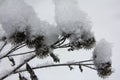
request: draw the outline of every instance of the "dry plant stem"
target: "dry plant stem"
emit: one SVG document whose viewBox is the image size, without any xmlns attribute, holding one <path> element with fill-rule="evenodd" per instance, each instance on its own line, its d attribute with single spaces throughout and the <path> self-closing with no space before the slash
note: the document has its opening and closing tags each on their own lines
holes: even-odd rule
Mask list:
<svg viewBox="0 0 120 80">
<path fill-rule="evenodd" d="M 7 41 L 6 40 L 0 50 L 0 53 L 7 44 Z"/>
<path fill-rule="evenodd" d="M 57 41 L 53 44 L 50 46 L 54 49 L 56 49 L 58 45 L 59 47 L 61 45 L 66 41 L 67 37 L 65 35 L 64 37 Z"/>
<path fill-rule="evenodd" d="M 92 58 L 91 60 L 87 60 L 75 62 L 75 63 L 79 63 L 88 62 L 93 61 Z"/>
<path fill-rule="evenodd" d="M 7 74 L 0 78 L 0 80 L 2 80 L 14 73 L 15 71 L 21 67 L 26 63 L 31 60 L 35 57 L 35 55 L 33 56 L 28 59 L 26 59 L 23 63 L 19 64 L 16 68 Z M 4 55 L 5 56 L 0 57 L 0 59 L 2 59 L 9 56 L 9 54 L 10 54 L 15 51 L 25 46 L 23 42 L 22 44 L 20 44 L 11 49 L 9 52 Z M 13 56 L 21 55 L 25 54 L 30 53 L 35 51 L 31 51 L 29 52 L 23 53 L 14 55 L 10 55 Z M 63 40 L 62 44 L 64 42 Z M 2 49 L 3 49 L 3 48 L 2 47 Z"/>
<path fill-rule="evenodd" d="M 55 45 L 66 39 L 66 37 L 64 37 L 62 38 L 53 44 L 54 45 Z"/>
<path fill-rule="evenodd" d="M 0 59 L 2 59 L 6 57 L 13 52 L 25 46 L 19 47 L 24 44 L 19 44 L 21 45 L 18 45 L 13 48 L 8 52 L 4 55 L 0 57 Z"/>
<path fill-rule="evenodd" d="M 13 52 L 26 46 L 26 44 L 21 44 L 21 45 L 17 47 L 17 48 L 13 50 Z"/>
<path fill-rule="evenodd" d="M 86 65 L 81 65 L 83 66 L 91 69 L 95 70 L 97 69 L 90 66 Z"/>
<path fill-rule="evenodd" d="M 60 43 L 55 46 L 59 46 L 63 44 L 66 40 L 66 38 L 62 40 L 59 42 Z"/>
<path fill-rule="evenodd" d="M 21 55 L 21 56 L 26 54 L 35 52 L 35 50 L 27 52 L 17 54 L 13 54 L 6 56 L 9 57 L 13 56 L 17 56 Z"/>
<path fill-rule="evenodd" d="M 45 68 L 52 67 L 65 66 L 70 66 L 68 65 L 75 66 L 80 66 L 78 65 L 84 66 L 93 70 L 97 70 L 96 69 L 89 66 L 87 65 L 95 65 L 93 64 L 82 64 L 70 63 L 65 63 L 61 64 L 56 64 L 46 65 L 34 67 L 31 69 L 38 69 Z M 14 74 L 17 73 L 26 71 L 26 69 L 22 69 L 22 70 L 15 71 Z"/>
<path fill-rule="evenodd" d="M 18 66 L 14 68 L 15 69 L 11 71 L 7 74 L 0 78 L 0 80 L 2 80 L 15 73 L 16 71 L 17 70 L 25 64 L 37 56 L 33 55 L 29 57 L 30 58 L 25 59 L 23 63 L 19 64 Z"/>
<path fill-rule="evenodd" d="M 35 70 L 33 69 L 38 69 L 51 67 L 66 66 L 70 66 L 68 65 L 75 66 L 80 66 L 78 65 L 83 66 L 89 68 L 93 70 L 97 70 L 94 68 L 90 66 L 95 64 L 88 64 L 90 63 L 84 64 L 82 63 L 85 62 L 89 62 L 94 60 L 84 60 L 86 61 L 72 62 L 70 63 L 56 64 L 47 65 L 34 67 L 31 69 Z M 12 70 L 8 73 L 2 77 L 1 76 L 0 80 L 2 80 L 13 74 L 16 74 L 17 73 L 26 71 L 26 69 L 20 69 L 22 66 L 31 60 L 36 57 L 35 53 L 34 55 L 29 56 L 29 58 L 27 58 L 24 60 L 25 61 L 19 64 Z M 17 50 L 22 48 L 23 47 L 27 45 L 24 43 L 22 43 L 16 46 L 4 55 L 1 57 L 0 58 L 1 59 L 6 58 L 4 57 L 17 56 L 22 55 L 35 52 L 35 49 L 34 51 L 24 52 L 26 53 L 14 54 L 10 54 L 13 52 Z M 62 48 L 66 48 L 71 47 L 70 44 L 70 43 L 62 45 L 65 41 L 66 39 L 66 37 L 64 37 L 58 41 L 51 46 L 52 47 L 53 45 L 53 49 Z M 0 49 L 1 51 L 7 43 Z"/>
<path fill-rule="evenodd" d="M 55 49 L 60 48 L 66 48 L 71 47 L 70 44 L 70 43 L 66 44 L 59 46 L 55 46 L 54 50 Z"/>
</svg>

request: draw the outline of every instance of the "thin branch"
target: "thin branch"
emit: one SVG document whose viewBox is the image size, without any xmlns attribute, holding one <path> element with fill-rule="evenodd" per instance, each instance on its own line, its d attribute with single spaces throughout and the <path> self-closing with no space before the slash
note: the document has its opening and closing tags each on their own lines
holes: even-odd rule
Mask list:
<svg viewBox="0 0 120 80">
<path fill-rule="evenodd" d="M 15 71 L 16 73 L 16 69 L 17 70 L 25 64 L 37 56 L 33 55 L 31 55 L 30 57 L 24 60 L 25 61 L 21 63 L 16 67 L 8 73 L 2 77 L 1 76 L 0 80 L 2 80 L 13 74 Z"/>
<path fill-rule="evenodd" d="M 89 68 L 93 70 L 97 70 L 94 68 L 90 66 L 95 64 L 87 63 L 86 64 L 83 62 L 89 62 L 94 60 L 84 60 L 86 61 L 73 62 L 69 63 L 55 64 L 46 65 L 34 67 L 30 68 L 34 70 L 35 69 L 47 68 L 52 67 L 66 66 L 70 66 L 68 65 L 73 66 L 83 66 Z M 12 70 L 8 73 L 2 77 L 1 76 L 0 80 L 2 80 L 13 74 L 15 74 L 21 72 L 28 71 L 25 69 L 20 69 L 22 66 L 37 56 L 34 55 L 36 54 L 29 56 L 29 58 L 27 58 L 24 60 L 25 61 L 19 64 Z M 6 57 L 17 56 L 26 54 L 30 53 L 35 52 L 35 51 L 36 50 L 27 52 L 16 54 L 10 54 L 13 52 L 17 50 L 22 48 L 23 47 L 27 45 L 25 43 L 21 43 L 23 44 L 20 44 L 16 46 L 12 49 L 6 53 L 6 54 L 1 57 L 0 58 L 1 59 L 5 58 Z M 54 49 L 59 48 L 66 48 L 71 47 L 71 43 L 64 44 L 64 43 L 66 40 L 67 36 L 62 37 L 59 41 L 56 42 L 52 45 L 50 46 Z M 1 51 L 7 43 L 5 44 L 4 44 L 0 50 Z"/>
<path fill-rule="evenodd" d="M 91 69 L 95 70 L 97 69 L 90 66 L 86 65 L 81 65 L 83 66 Z"/>
<path fill-rule="evenodd" d="M 26 69 L 27 71 L 30 75 L 31 80 L 38 80 L 38 78 L 35 73 L 34 71 L 28 63 L 26 63 Z"/>
<path fill-rule="evenodd" d="M 15 51 L 26 46 L 26 44 L 21 44 L 21 45 L 16 48 L 17 49 L 12 50 L 13 53 Z"/>
<path fill-rule="evenodd" d="M 19 47 L 22 45 L 23 45 L 23 43 L 18 45 L 13 48 L 4 55 L 0 57 L 0 59 L 2 59 L 6 57 L 13 52 L 21 48 L 25 46 Z M 18 49 L 17 49 L 17 48 L 18 48 Z"/>
<path fill-rule="evenodd" d="M 0 53 L 7 44 L 7 41 L 6 40 L 0 50 Z"/>
<path fill-rule="evenodd" d="M 75 66 L 79 66 L 79 65 L 87 67 L 94 70 L 96 69 L 92 68 L 87 66 L 90 65 L 95 65 L 93 64 L 82 64 L 70 63 L 65 63 L 61 64 L 53 64 L 40 66 L 34 67 L 31 69 L 38 69 L 45 68 L 52 67 L 65 66 L 69 66 L 70 65 Z M 26 71 L 26 69 L 22 69 L 22 70 L 15 71 L 14 74 L 17 73 Z"/>
<path fill-rule="evenodd" d="M 62 38 L 54 43 L 53 45 L 56 45 L 62 41 L 63 41 L 67 38 L 65 37 Z"/>
<path fill-rule="evenodd" d="M 34 51 L 24 52 L 25 53 L 13 54 L 6 56 L 8 57 L 15 56 L 24 55 L 30 53 L 35 52 L 35 49 Z"/>
<path fill-rule="evenodd" d="M 56 49 L 58 45 L 59 46 L 62 45 L 70 35 L 71 34 L 66 34 L 66 35 L 61 38 L 61 39 L 57 41 L 53 44 L 50 46 L 55 49 Z"/>
<path fill-rule="evenodd" d="M 88 62 L 94 61 L 91 59 L 89 60 L 87 60 L 75 62 L 75 63 L 79 63 Z"/>
<path fill-rule="evenodd" d="M 69 43 L 59 46 L 54 47 L 54 49 L 61 48 L 66 48 L 71 47 L 70 44 L 71 43 Z"/>
<path fill-rule="evenodd" d="M 81 65 L 95 65 L 92 63 L 87 63 L 85 64 L 80 64 Z M 78 64 L 78 65 L 79 65 L 79 64 Z"/>
<path fill-rule="evenodd" d="M 63 44 L 66 40 L 66 38 L 62 40 L 59 42 L 60 43 L 55 46 L 59 46 Z"/>
</svg>

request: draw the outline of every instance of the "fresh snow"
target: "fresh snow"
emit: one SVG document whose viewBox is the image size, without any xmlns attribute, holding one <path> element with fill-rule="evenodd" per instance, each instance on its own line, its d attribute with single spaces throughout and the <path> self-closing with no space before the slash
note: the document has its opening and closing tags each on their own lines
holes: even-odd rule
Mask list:
<svg viewBox="0 0 120 80">
<path fill-rule="evenodd" d="M 31 27 L 31 33 L 30 31 L 31 35 L 31 39 L 33 39 L 37 37 L 38 36 L 44 36 L 45 40 L 46 41 L 44 41 L 46 45 L 50 45 L 54 43 L 58 40 L 59 32 L 58 28 L 56 26 L 52 25 L 45 21 L 40 21 L 40 19 L 38 23 L 36 23 L 37 21 L 35 22 L 36 24 L 33 26 L 35 27 Z M 38 24 L 38 25 L 37 26 L 37 24 Z"/>
<path fill-rule="evenodd" d="M 3 0 L 0 6 L 0 23 L 1 23 L 4 30 L 8 38 L 12 36 L 16 31 L 20 32 L 24 32 L 25 30 L 29 30 L 30 39 L 32 40 L 39 36 L 44 36 L 45 38 L 45 42 L 47 45 L 51 45 L 52 44 L 58 40 L 58 37 L 61 31 L 70 34 L 68 33 L 73 34 L 72 38 L 71 39 L 70 37 L 71 41 L 76 40 L 76 38 L 80 38 L 83 33 L 90 32 L 84 36 L 91 35 L 90 29 L 91 31 L 91 26 L 90 22 L 87 18 L 86 14 L 81 11 L 78 7 L 78 3 L 77 0 L 54 0 L 56 17 L 57 27 L 51 25 L 47 22 L 40 20 L 32 7 L 30 6 L 22 0 L 12 0 L 14 1 L 8 0 Z"/>
<path fill-rule="evenodd" d="M 3 28 L 7 34 L 7 37 L 9 37 L 17 31 L 23 32 L 28 26 L 32 26 L 33 28 L 33 26 L 29 24 L 33 24 L 28 22 L 32 22 L 33 17 L 36 17 L 36 13 L 34 11 L 31 6 L 27 5 L 23 0 L 3 0 L 1 4 L 0 5 L 0 23 L 1 23 Z"/>
<path fill-rule="evenodd" d="M 49 46 L 55 43 L 55 42 L 59 40 L 59 29 L 56 27 L 52 25 L 49 25 L 48 27 L 44 26 L 43 30 L 44 29 L 46 33 L 45 36 L 45 44 Z"/>
<path fill-rule="evenodd" d="M 2 38 L 6 36 L 6 34 L 3 28 L 2 27 L 1 23 L 0 26 L 0 40 L 1 42 Z"/>
<path fill-rule="evenodd" d="M 44 36 L 45 38 L 45 42 L 47 45 L 51 45 L 52 44 L 58 40 L 58 35 L 59 31 L 56 26 L 51 25 L 47 22 L 43 21 L 40 20 L 35 12 L 32 7 L 27 4 L 22 0 L 6 0 L 2 1 L 2 2 L 0 6 L 0 23 L 1 23 L 4 30 L 2 31 L 4 31 L 8 34 L 7 35 L 8 38 L 12 36 L 10 35 L 13 35 L 16 31 L 23 32 L 26 30 L 28 30 L 29 34 L 27 35 L 29 35 L 31 40 L 34 39 L 39 36 Z M 1 27 L 0 30 L 2 29 Z M 1 34 L 0 37 L 2 36 Z"/>
<path fill-rule="evenodd" d="M 112 45 L 104 39 L 102 39 L 101 41 L 100 39 L 100 43 L 99 41 L 95 48 L 93 54 L 94 62 L 95 64 L 104 63 L 111 62 L 112 50 Z"/>
<path fill-rule="evenodd" d="M 78 4 L 78 0 L 53 0 L 53 1 L 55 5 L 55 18 L 57 25 L 60 29 L 61 31 L 67 33 L 67 34 L 71 33 L 72 34 L 76 34 L 74 35 L 78 38 L 82 36 L 81 35 L 85 32 L 90 32 L 91 30 L 91 23 L 88 18 L 86 14 L 82 11 L 80 10 Z"/>
</svg>

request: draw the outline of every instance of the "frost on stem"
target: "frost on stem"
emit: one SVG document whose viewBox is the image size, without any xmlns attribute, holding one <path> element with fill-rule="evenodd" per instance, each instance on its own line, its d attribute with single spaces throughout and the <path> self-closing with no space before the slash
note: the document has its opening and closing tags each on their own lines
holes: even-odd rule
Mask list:
<svg viewBox="0 0 120 80">
<path fill-rule="evenodd" d="M 110 75 L 111 75 L 112 71 L 113 73 L 111 66 L 112 68 L 111 64 L 113 64 L 111 62 L 112 48 L 111 44 L 106 41 L 107 40 L 102 39 L 96 46 L 94 50 L 93 55 L 94 64 L 98 72 L 98 75 L 101 77 L 105 78 Z"/>
<path fill-rule="evenodd" d="M 55 5 L 55 17 L 57 25 L 57 26 L 60 30 L 61 31 L 61 35 L 63 35 L 64 37 L 63 33 L 67 34 L 71 34 L 71 36 L 69 38 L 70 42 L 71 42 L 73 47 L 77 49 L 82 48 L 80 47 L 87 49 L 89 49 L 93 47 L 95 43 L 95 41 L 93 33 L 91 31 L 91 23 L 88 19 L 87 15 L 82 11 L 79 9 L 78 4 L 78 0 L 53 0 Z M 75 44 L 82 44 L 82 46 L 78 46 Z"/>
</svg>

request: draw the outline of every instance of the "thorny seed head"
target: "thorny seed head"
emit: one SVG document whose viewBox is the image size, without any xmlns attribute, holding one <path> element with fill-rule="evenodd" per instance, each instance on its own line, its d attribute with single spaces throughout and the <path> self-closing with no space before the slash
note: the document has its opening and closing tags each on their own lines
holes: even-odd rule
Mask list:
<svg viewBox="0 0 120 80">
<path fill-rule="evenodd" d="M 94 38 L 89 38 L 91 39 L 78 41 L 72 42 L 71 43 L 71 48 L 72 50 L 77 49 L 82 49 L 80 48 L 89 49 L 93 48 L 96 42 Z"/>
<path fill-rule="evenodd" d="M 98 73 L 99 76 L 103 78 L 105 78 L 111 75 L 113 71 L 112 70 L 111 66 L 111 62 L 106 62 L 108 63 L 100 63 L 100 64 L 96 66 Z"/>
<path fill-rule="evenodd" d="M 36 53 L 37 57 L 42 58 L 44 58 L 48 56 L 49 52 L 49 47 L 45 45 L 40 46 L 42 47 L 36 47 Z"/>
<path fill-rule="evenodd" d="M 24 42 L 26 40 L 26 36 L 25 32 L 15 32 L 10 38 L 11 42 L 14 44 L 18 44 Z"/>
<path fill-rule="evenodd" d="M 95 38 L 93 37 L 91 38 L 90 38 L 86 40 L 84 40 L 83 46 L 85 49 L 89 49 L 93 48 L 96 42 Z"/>
<path fill-rule="evenodd" d="M 43 39 L 44 41 L 43 36 L 39 36 L 33 40 L 30 40 L 29 37 L 26 41 L 27 46 L 30 48 L 41 47 L 43 43 Z"/>
<path fill-rule="evenodd" d="M 72 51 L 76 49 L 80 49 L 83 48 L 83 42 L 77 41 L 73 42 L 72 41 L 70 46 L 72 47 L 68 50 L 72 50 Z"/>
</svg>

